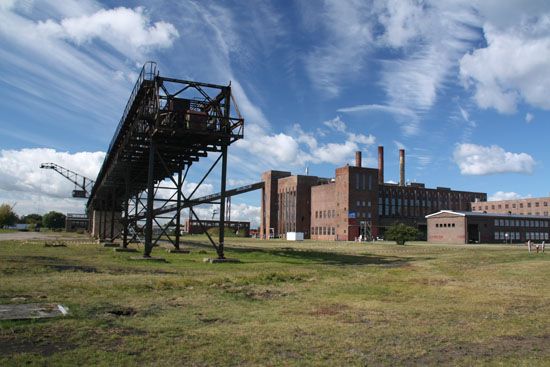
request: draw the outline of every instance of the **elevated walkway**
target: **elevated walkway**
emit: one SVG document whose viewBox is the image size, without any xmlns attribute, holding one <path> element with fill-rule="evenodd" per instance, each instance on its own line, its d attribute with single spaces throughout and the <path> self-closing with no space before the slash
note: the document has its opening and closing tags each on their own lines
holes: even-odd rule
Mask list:
<svg viewBox="0 0 550 367">
<path fill-rule="evenodd" d="M 221 162 L 220 198 L 226 198 L 225 186 L 227 163 L 227 147 L 244 135 L 244 120 L 239 113 L 231 93 L 231 87 L 171 78 L 161 76 L 155 62 L 148 62 L 143 66 L 109 146 L 102 166 L 91 192 L 87 205 L 88 211 L 101 211 L 106 219 L 110 212 L 113 219 L 115 212 L 124 212 L 122 219 L 124 229 L 121 235 L 125 243 L 129 226 L 135 226 L 135 221 L 145 219 L 145 256 L 149 255 L 153 245 L 153 222 L 160 213 L 154 211 L 155 202 L 163 199 L 156 193 L 161 189 L 160 183 L 168 179 L 173 182 L 177 192 L 176 204 L 171 206 L 171 211 L 177 211 L 177 219 L 186 199 L 181 190 L 188 172 L 193 163 L 211 153 L 220 153 L 216 163 Z M 137 209 L 140 205 L 146 209 L 141 215 L 129 216 L 131 202 Z M 217 244 L 213 244 L 223 257 L 223 232 Z M 220 224 L 224 221 L 225 208 L 222 200 L 220 215 Z M 111 237 L 116 236 L 111 229 Z M 207 175 L 214 169 L 213 165 Z"/>
</svg>

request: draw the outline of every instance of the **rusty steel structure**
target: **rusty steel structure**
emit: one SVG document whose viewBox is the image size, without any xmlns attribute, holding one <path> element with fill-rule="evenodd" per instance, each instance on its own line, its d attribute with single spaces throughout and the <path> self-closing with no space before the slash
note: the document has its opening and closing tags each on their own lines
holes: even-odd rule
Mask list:
<svg viewBox="0 0 550 367">
<path fill-rule="evenodd" d="M 94 226 L 98 227 L 104 238 L 121 238 L 123 248 L 133 241 L 144 242 L 144 257 L 149 257 L 155 244 L 161 239 L 170 241 L 178 250 L 180 246 L 181 211 L 188 207 L 194 219 L 200 220 L 192 206 L 208 203 L 219 203 L 219 237 L 216 241 L 209 236 L 212 245 L 216 250 L 219 258 L 224 258 L 224 223 L 226 219 L 225 200 L 228 196 L 226 185 L 228 150 L 229 145 L 244 137 L 244 120 L 240 115 L 229 85 L 225 86 L 171 78 L 161 76 L 155 62 L 147 62 L 142 69 L 108 149 L 105 159 L 89 197 L 87 208 Z M 192 192 L 187 196 L 182 189 L 193 164 L 211 154 L 217 155 Z M 218 194 L 197 199 L 194 195 L 216 167 L 220 168 L 220 189 Z M 120 226 L 118 233 L 114 226 Z"/>
<path fill-rule="evenodd" d="M 74 183 L 75 188 L 72 192 L 72 197 L 77 198 L 88 198 L 90 192 L 95 182 L 88 178 L 73 171 L 54 163 L 42 163 L 40 166 L 41 169 L 51 169 L 57 172 L 63 176 L 70 181 Z"/>
</svg>

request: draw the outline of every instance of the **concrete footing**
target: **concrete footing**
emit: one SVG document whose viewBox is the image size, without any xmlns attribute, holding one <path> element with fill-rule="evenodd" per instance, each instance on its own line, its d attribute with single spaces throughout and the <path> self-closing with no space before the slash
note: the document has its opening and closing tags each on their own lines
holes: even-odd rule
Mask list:
<svg viewBox="0 0 550 367">
<path fill-rule="evenodd" d="M 158 257 L 150 257 L 140 256 L 138 257 L 130 257 L 131 260 L 138 260 L 152 262 L 167 262 L 166 259 Z"/>
<path fill-rule="evenodd" d="M 167 252 L 171 253 L 182 254 L 186 254 L 190 253 L 190 250 L 182 249 L 168 249 Z"/>
<path fill-rule="evenodd" d="M 133 248 L 128 248 L 118 247 L 113 249 L 115 250 L 113 251 L 118 252 L 129 252 L 133 253 L 138 252 L 138 250 Z"/>
<path fill-rule="evenodd" d="M 239 259 L 231 258 L 223 258 L 225 259 L 217 258 L 203 258 L 203 262 L 207 262 L 212 264 L 217 263 L 240 263 L 240 261 Z"/>
</svg>

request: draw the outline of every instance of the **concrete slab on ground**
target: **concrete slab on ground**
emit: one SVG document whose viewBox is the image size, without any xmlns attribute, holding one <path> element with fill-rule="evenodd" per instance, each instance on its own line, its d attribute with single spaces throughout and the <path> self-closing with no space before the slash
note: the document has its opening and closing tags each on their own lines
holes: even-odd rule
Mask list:
<svg viewBox="0 0 550 367">
<path fill-rule="evenodd" d="M 182 249 L 167 249 L 167 252 L 171 253 L 182 254 L 186 254 L 190 253 L 190 250 Z"/>
<path fill-rule="evenodd" d="M 203 262 L 207 262 L 212 264 L 219 263 L 240 263 L 240 261 L 239 259 L 231 258 L 226 258 L 222 259 L 218 258 L 203 258 Z"/>
<path fill-rule="evenodd" d="M 128 248 L 119 247 L 112 249 L 116 252 L 125 252 L 134 253 L 138 252 L 138 250 L 133 248 Z"/>
<path fill-rule="evenodd" d="M 50 318 L 68 315 L 68 309 L 62 305 L 45 303 L 41 304 L 39 303 L 32 303 L 30 304 L 6 304 L 0 305 L 0 320 L 18 320 L 33 319 Z"/>
<path fill-rule="evenodd" d="M 167 262 L 167 260 L 163 258 L 159 257 L 150 257 L 141 256 L 137 257 L 130 257 L 130 260 L 134 260 L 139 261 L 137 260 L 152 262 Z"/>
</svg>

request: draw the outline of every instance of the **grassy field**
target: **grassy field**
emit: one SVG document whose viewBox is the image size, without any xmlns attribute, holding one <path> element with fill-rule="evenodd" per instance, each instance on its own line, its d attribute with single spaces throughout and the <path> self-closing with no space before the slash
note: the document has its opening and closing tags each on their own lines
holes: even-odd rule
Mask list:
<svg viewBox="0 0 550 367">
<path fill-rule="evenodd" d="M 484 246 L 445 246 L 416 243 L 406 245 L 317 242 L 294 243 L 231 238 L 227 245 L 227 255 L 242 260 L 240 264 L 205 264 L 202 259 L 215 254 L 202 238 L 193 238 L 192 254 L 170 254 L 157 247 L 153 255 L 165 257 L 167 264 L 130 260 L 135 254 L 117 253 L 94 244 L 70 244 L 65 247 L 45 247 L 43 242 L 0 242 L 0 303 L 56 302 L 70 307 L 70 315 L 63 318 L 34 321 L 0 321 L 0 365 L 183 365 L 196 366 L 245 365 L 393 365 L 550 365 L 550 253 L 529 255 L 524 247 Z"/>
</svg>

